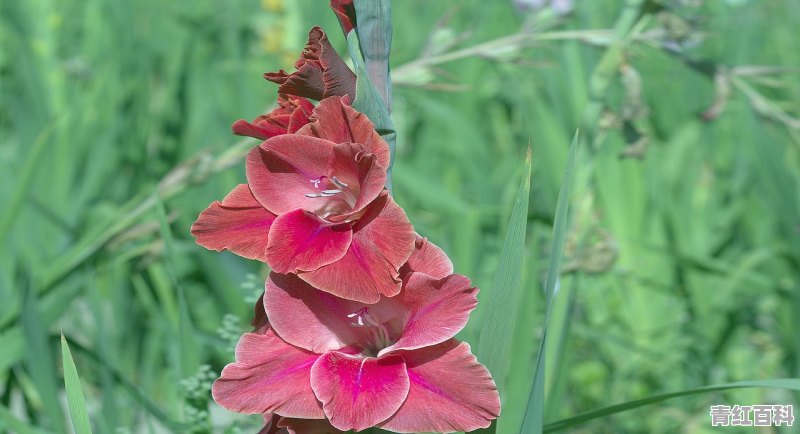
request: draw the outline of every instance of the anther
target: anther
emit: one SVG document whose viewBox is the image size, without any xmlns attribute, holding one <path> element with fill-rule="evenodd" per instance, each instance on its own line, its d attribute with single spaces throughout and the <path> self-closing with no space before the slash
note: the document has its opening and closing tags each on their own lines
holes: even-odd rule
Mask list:
<svg viewBox="0 0 800 434">
<path fill-rule="evenodd" d="M 331 180 L 335 185 L 341 189 L 347 188 L 348 186 L 349 185 L 339 180 L 336 176 L 332 176 L 331 179 Z"/>
<path fill-rule="evenodd" d="M 366 308 L 362 308 L 362 309 L 356 312 L 347 315 L 348 318 L 357 318 L 357 322 L 359 326 L 363 326 L 365 325 L 363 315 L 367 312 Z"/>
</svg>

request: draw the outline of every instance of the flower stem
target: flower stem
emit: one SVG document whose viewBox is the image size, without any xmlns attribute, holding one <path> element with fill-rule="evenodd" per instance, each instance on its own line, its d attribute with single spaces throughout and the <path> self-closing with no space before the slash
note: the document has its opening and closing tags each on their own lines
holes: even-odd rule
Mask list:
<svg viewBox="0 0 800 434">
<path fill-rule="evenodd" d="M 361 56 L 364 62 L 364 71 L 359 71 L 359 74 L 365 73 L 375 91 L 372 97 L 380 99 L 379 103 L 385 108 L 385 115 L 387 119 L 391 109 L 392 85 L 390 76 L 389 61 L 393 29 L 391 15 L 391 5 L 389 0 L 354 0 L 357 22 L 355 30 L 358 39 Z M 387 171 L 386 187 L 391 193 L 391 172 L 394 161 L 396 142 L 396 133 L 390 120 L 385 124 L 376 118 L 370 118 L 376 125 L 376 129 L 387 143 L 390 149 L 390 162 Z"/>
</svg>

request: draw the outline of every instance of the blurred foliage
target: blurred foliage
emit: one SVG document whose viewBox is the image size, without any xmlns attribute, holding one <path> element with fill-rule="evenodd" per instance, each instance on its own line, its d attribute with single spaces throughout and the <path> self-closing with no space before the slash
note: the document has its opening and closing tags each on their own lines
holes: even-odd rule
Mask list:
<svg viewBox="0 0 800 434">
<path fill-rule="evenodd" d="M 571 11 L 531 5 L 546 2 L 405 0 L 394 2 L 393 69 L 397 72 L 392 116 L 398 132 L 393 192 L 418 230 L 449 252 L 457 268 L 488 294 L 522 172 L 526 146 L 532 144 L 533 166 L 522 297 L 512 346 L 499 433 L 517 433 L 528 397 L 544 315 L 543 285 L 556 201 L 572 134 L 580 127 L 586 142 L 579 157 L 562 275 L 548 333 L 545 421 L 554 421 L 589 410 L 658 393 L 730 381 L 800 376 L 800 127 L 796 117 L 800 111 L 800 47 L 796 34 L 800 3 L 788 0 L 574 1 Z M 262 80 L 261 73 L 291 66 L 312 24 L 323 24 L 342 55 L 347 49 L 332 13 L 318 1 L 243 0 L 215 1 L 5 0 L 0 7 L 0 430 L 39 433 L 69 432 L 59 352 L 60 330 L 67 336 L 84 388 L 94 433 L 203 432 L 254 432 L 259 418 L 233 415 L 208 401 L 208 377 L 232 360 L 231 339 L 246 328 L 266 270 L 261 264 L 197 247 L 187 232 L 200 211 L 245 178 L 240 156 L 255 142 L 233 138 L 228 127 L 235 119 L 256 117 L 274 101 L 275 88 Z M 798 396 L 776 389 L 743 389 L 678 399 L 592 422 L 571 432 L 662 433 L 710 433 L 709 404 L 798 403 Z M 481 327 L 482 303 L 461 336 L 475 346 Z"/>
</svg>

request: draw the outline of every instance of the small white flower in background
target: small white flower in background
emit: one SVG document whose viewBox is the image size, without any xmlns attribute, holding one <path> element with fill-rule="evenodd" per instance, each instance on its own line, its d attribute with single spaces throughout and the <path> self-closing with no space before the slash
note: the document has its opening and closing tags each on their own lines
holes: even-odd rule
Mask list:
<svg viewBox="0 0 800 434">
<path fill-rule="evenodd" d="M 574 4 L 573 0 L 512 0 L 515 7 L 522 12 L 535 12 L 543 9 L 547 7 L 551 8 L 556 15 L 566 15 L 574 9 Z"/>
</svg>

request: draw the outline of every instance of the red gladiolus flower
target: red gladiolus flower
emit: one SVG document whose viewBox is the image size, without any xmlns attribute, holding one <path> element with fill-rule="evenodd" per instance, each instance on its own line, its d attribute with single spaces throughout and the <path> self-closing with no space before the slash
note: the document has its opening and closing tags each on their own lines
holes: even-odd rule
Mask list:
<svg viewBox="0 0 800 434">
<path fill-rule="evenodd" d="M 392 296 L 400 292 L 399 270 L 414 249 L 414 231 L 404 212 L 384 190 L 389 154 L 388 146 L 375 131 L 370 121 L 347 104 L 346 98 L 334 97 L 323 100 L 314 110 L 309 123 L 294 134 L 272 137 L 253 149 L 247 157 L 247 185 L 240 185 L 221 203 L 214 203 L 202 213 L 191 229 L 198 243 L 213 250 L 227 249 L 244 257 L 262 260 L 278 273 L 295 273 L 315 287 L 344 298 L 370 303 L 378 302 L 381 295 Z"/>
<path fill-rule="evenodd" d="M 395 297 L 382 297 L 378 303 L 370 305 L 340 298 L 318 291 L 294 275 L 271 274 L 266 285 L 264 304 L 271 326 L 265 334 L 244 334 L 237 347 L 237 362 L 227 365 L 213 387 L 213 398 L 222 406 L 236 412 L 251 413 L 273 412 L 292 418 L 326 418 L 339 430 L 359 430 L 376 426 L 399 432 L 440 432 L 469 431 L 488 426 L 499 414 L 501 402 L 489 371 L 471 354 L 469 345 L 452 338 L 464 325 L 477 303 L 477 291 L 463 275 L 450 275 L 439 280 L 423 271 L 406 275 L 402 291 Z"/>
<path fill-rule="evenodd" d="M 253 137 L 261 140 L 265 140 L 278 135 L 294 133 L 309 122 L 309 117 L 314 107 L 313 103 L 305 98 L 292 95 L 283 94 L 279 94 L 278 99 L 278 107 L 267 114 L 262 115 L 254 119 L 252 123 L 241 119 L 236 121 L 232 126 L 232 130 L 234 134 Z"/>
<path fill-rule="evenodd" d="M 330 4 L 338 19 L 345 35 L 346 35 L 357 26 L 356 19 L 355 8 L 352 0 L 331 0 Z"/>
<path fill-rule="evenodd" d="M 324 31 L 319 27 L 315 26 L 310 31 L 308 41 L 299 59 L 295 64 L 296 71 L 290 74 L 282 70 L 281 71 L 263 74 L 266 79 L 280 85 L 279 92 L 302 96 L 316 100 L 320 100 L 332 96 L 343 96 L 348 95 L 351 99 L 355 99 L 356 76 L 347 66 L 331 45 Z"/>
</svg>

